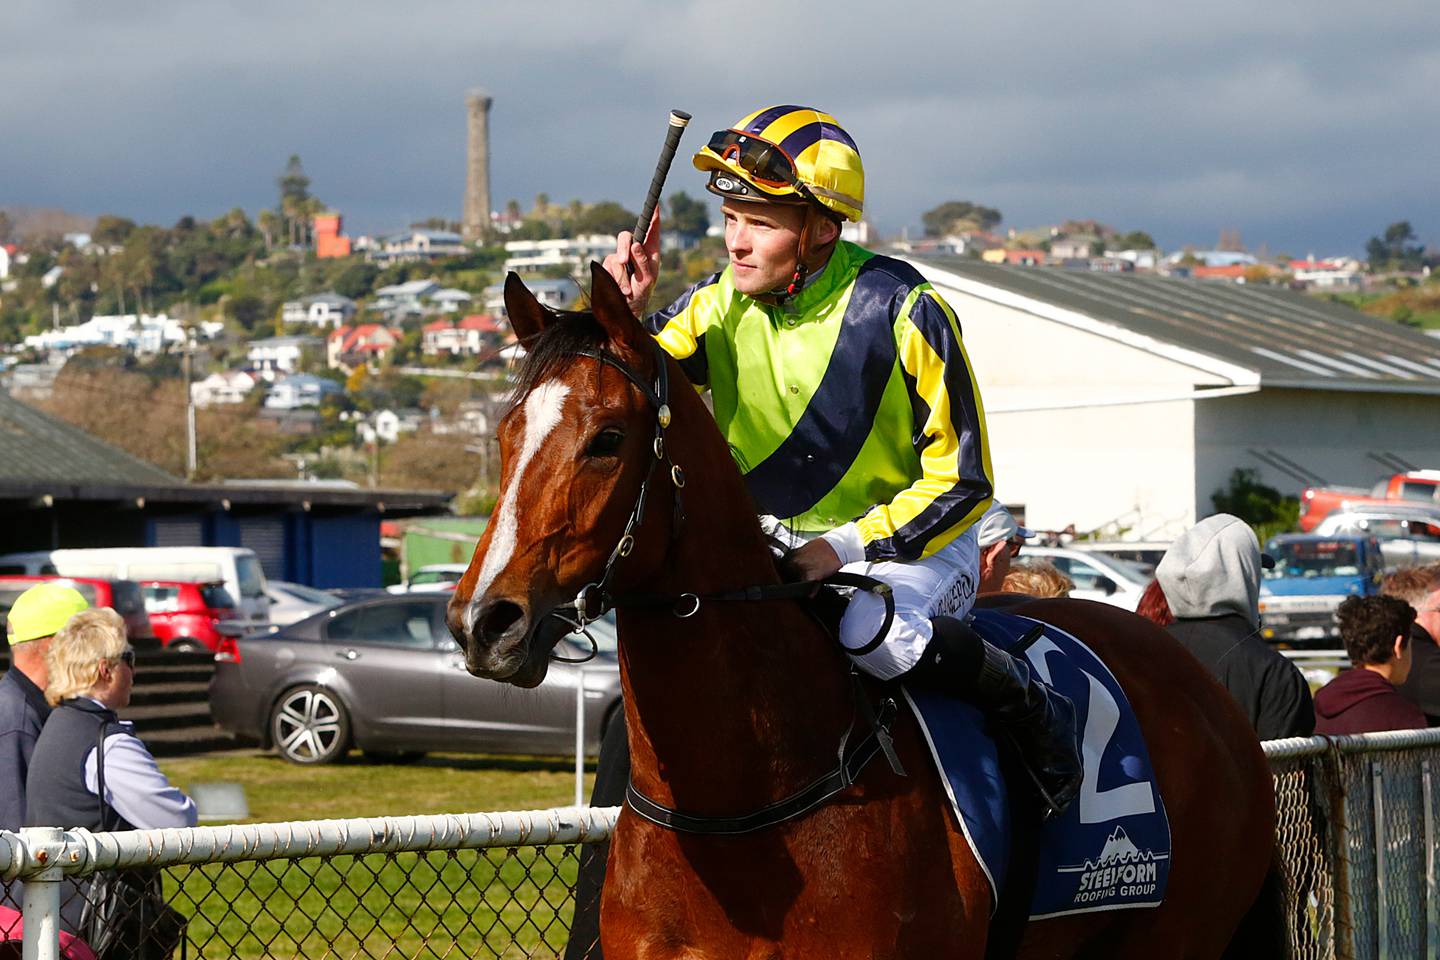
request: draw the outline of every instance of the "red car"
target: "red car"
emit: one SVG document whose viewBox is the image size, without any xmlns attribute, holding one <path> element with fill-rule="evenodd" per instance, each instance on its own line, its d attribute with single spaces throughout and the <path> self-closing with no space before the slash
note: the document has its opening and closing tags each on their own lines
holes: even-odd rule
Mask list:
<svg viewBox="0 0 1440 960">
<path fill-rule="evenodd" d="M 143 581 L 140 586 L 155 634 L 167 648 L 176 650 L 215 651 L 220 647 L 222 638 L 216 628 L 218 621 L 233 619 L 237 616 L 235 603 L 222 582 Z"/>
<path fill-rule="evenodd" d="M 38 583 L 53 582 L 76 588 L 93 606 L 112 608 L 122 616 L 131 644 L 141 648 L 154 648 L 156 637 L 139 585 L 133 581 L 40 575 L 0 574 L 0 616 L 7 612 L 21 593 Z"/>
</svg>

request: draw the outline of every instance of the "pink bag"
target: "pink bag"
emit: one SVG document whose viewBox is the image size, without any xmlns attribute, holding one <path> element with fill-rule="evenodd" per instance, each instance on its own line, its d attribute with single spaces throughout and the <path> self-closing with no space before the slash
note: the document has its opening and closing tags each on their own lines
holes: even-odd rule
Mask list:
<svg viewBox="0 0 1440 960">
<path fill-rule="evenodd" d="M 11 957 L 20 958 L 23 938 L 23 916 L 20 912 L 5 904 L 0 904 L 0 960 L 7 960 Z M 87 943 L 62 930 L 59 934 L 60 955 L 67 960 L 98 960 Z"/>
</svg>

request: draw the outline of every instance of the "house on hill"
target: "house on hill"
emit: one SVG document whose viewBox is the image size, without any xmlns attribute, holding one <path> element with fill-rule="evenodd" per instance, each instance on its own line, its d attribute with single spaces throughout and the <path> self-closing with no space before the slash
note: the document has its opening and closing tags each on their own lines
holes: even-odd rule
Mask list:
<svg viewBox="0 0 1440 960">
<path fill-rule="evenodd" d="M 361 365 L 372 365 L 380 362 L 399 341 L 402 334 L 400 330 L 372 323 L 352 327 L 344 326 L 332 332 L 327 339 L 327 363 L 330 368 L 350 371 Z"/>
<path fill-rule="evenodd" d="M 504 330 L 495 318 L 483 313 L 465 316 L 457 324 L 445 319 L 433 321 L 423 327 L 422 351 L 428 355 L 450 354 L 454 356 L 480 356 L 488 346 L 497 348 L 503 340 Z"/>
<path fill-rule="evenodd" d="M 1237 468 L 1254 470 L 1261 481 L 1289 495 L 1316 483 L 1364 485 L 1399 466 L 1440 467 L 1440 341 L 1409 328 L 1293 291 L 1266 285 L 1219 284 L 1147 274 L 1012 268 L 953 258 L 909 259 L 955 310 L 986 408 L 998 497 L 1024 510 L 1028 525 L 1042 529 L 1100 530 L 1146 538 L 1169 538 L 1215 510 L 1211 498 Z"/>
<path fill-rule="evenodd" d="M 307 351 L 319 351 L 323 342 L 321 338 L 310 336 L 283 336 L 257 339 L 247 342 L 247 362 L 258 378 L 271 382 L 299 371 Z"/>
<path fill-rule="evenodd" d="M 338 327 L 348 323 L 358 310 L 355 301 L 333 292 L 324 292 L 284 303 L 282 310 L 282 321 L 287 324 L 308 323 L 321 328 L 328 326 Z"/>
</svg>

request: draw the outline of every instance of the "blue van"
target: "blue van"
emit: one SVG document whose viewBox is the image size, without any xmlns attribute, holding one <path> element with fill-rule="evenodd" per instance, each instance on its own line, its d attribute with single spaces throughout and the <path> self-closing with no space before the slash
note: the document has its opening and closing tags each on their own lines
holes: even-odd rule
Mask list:
<svg viewBox="0 0 1440 960">
<path fill-rule="evenodd" d="M 1275 559 L 1275 567 L 1263 571 L 1260 601 L 1262 635 L 1269 641 L 1293 646 L 1326 647 L 1339 645 L 1339 633 L 1335 613 L 1341 602 L 1349 596 L 1369 596 L 1379 592 L 1385 564 L 1378 540 L 1370 535 L 1346 535 L 1284 534 L 1268 540 L 1264 551 Z"/>
</svg>

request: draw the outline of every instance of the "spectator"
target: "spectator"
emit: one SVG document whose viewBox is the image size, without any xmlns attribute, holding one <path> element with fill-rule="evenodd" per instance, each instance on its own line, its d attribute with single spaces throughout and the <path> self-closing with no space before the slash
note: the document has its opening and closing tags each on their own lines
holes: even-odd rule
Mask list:
<svg viewBox="0 0 1440 960">
<path fill-rule="evenodd" d="M 1067 597 L 1074 586 L 1073 580 L 1059 571 L 1051 561 L 1040 558 L 1034 558 L 1013 564 L 1002 585 L 1003 592 L 1025 594 L 1041 598 Z"/>
<path fill-rule="evenodd" d="M 1005 580 L 1010 571 L 1010 561 L 1018 555 L 1026 540 L 1033 536 L 1032 532 L 1019 524 L 1005 506 L 995 499 L 976 524 L 978 545 L 980 550 L 980 573 L 979 594 L 991 594 L 1003 592 Z"/>
<path fill-rule="evenodd" d="M 84 597 L 73 588 L 52 583 L 41 583 L 26 590 L 17 598 L 7 614 L 7 636 L 10 646 L 12 667 L 0 681 L 0 829 L 17 832 L 24 824 L 26 779 L 35 744 L 51 708 L 44 696 L 49 677 L 45 659 L 54 635 L 74 614 L 90 606 Z"/>
<path fill-rule="evenodd" d="M 1262 555 L 1256 536 L 1246 523 L 1233 516 L 1219 513 L 1200 522 L 1175 541 L 1157 566 L 1156 577 L 1176 619 L 1168 631 L 1200 660 L 1242 706 L 1261 740 L 1310 735 L 1314 730 L 1315 716 L 1309 687 L 1299 670 L 1260 638 L 1258 602 L 1262 566 L 1273 562 Z"/>
<path fill-rule="evenodd" d="M 1385 577 L 1381 593 L 1408 602 L 1416 611 L 1415 622 L 1411 629 L 1411 668 L 1408 677 L 1396 687 L 1400 694 L 1419 708 L 1426 715 L 1429 726 L 1440 725 L 1440 563 L 1402 568 Z"/>
<path fill-rule="evenodd" d="M 1174 623 L 1175 619 L 1158 579 L 1152 579 L 1139 600 L 1136 610 L 1137 614 L 1163 627 L 1167 627 Z"/>
<path fill-rule="evenodd" d="M 1417 615 L 1409 603 L 1391 596 L 1349 597 L 1337 609 L 1341 635 L 1353 668 L 1343 671 L 1318 691 L 1315 697 L 1316 733 L 1335 735 L 1426 727 L 1425 714 L 1395 689 L 1407 678 L 1411 667 L 1411 631 Z"/>
<path fill-rule="evenodd" d="M 129 646 L 121 616 L 106 607 L 75 615 L 52 640 L 47 659 L 50 681 L 47 698 L 55 707 L 36 744 L 28 784 L 26 823 L 31 826 L 59 826 L 67 829 L 120 830 L 191 826 L 197 821 L 194 802 L 170 784 L 143 743 L 133 734 L 133 724 L 118 719 L 115 711 L 129 704 L 134 674 L 134 650 Z M 99 764 L 104 763 L 106 796 L 98 796 L 97 776 Z M 102 728 L 105 732 L 103 743 L 98 742 Z"/>
</svg>

